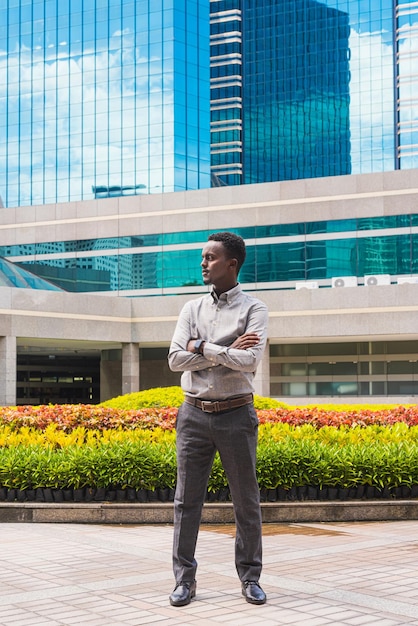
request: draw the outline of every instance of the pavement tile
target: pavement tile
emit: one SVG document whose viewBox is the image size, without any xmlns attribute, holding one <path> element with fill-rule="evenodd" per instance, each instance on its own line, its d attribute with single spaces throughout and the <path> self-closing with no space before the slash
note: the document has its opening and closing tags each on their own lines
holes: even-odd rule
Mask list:
<svg viewBox="0 0 418 626">
<path fill-rule="evenodd" d="M 172 527 L 167 525 L 119 525 L 1 523 L 0 543 L 0 626 L 138 626 L 142 624 L 169 624 L 173 626 L 203 626 L 212 624 L 282 626 L 418 626 L 418 521 L 411 520 L 403 522 L 383 522 L 278 524 L 264 525 L 264 567 L 261 582 L 268 596 L 267 604 L 259 607 L 246 603 L 242 596 L 234 565 L 234 527 L 202 526 L 197 547 L 198 583 L 196 599 L 187 607 L 170 607 L 168 597 L 174 587 L 171 569 Z"/>
</svg>

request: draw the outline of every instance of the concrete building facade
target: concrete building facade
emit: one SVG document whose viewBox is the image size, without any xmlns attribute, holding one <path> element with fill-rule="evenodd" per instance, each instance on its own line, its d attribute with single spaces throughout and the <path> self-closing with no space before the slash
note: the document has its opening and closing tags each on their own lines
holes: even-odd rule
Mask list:
<svg viewBox="0 0 418 626">
<path fill-rule="evenodd" d="M 23 207 L 0 210 L 0 254 L 18 267 L 47 268 L 59 259 L 69 261 L 75 271 L 82 272 L 76 261 L 85 259 L 85 241 L 100 242 L 89 258 L 101 260 L 109 253 L 121 257 L 134 253 L 130 247 L 114 249 L 116 239 L 142 236 L 143 245 L 134 252 L 144 257 L 141 267 L 160 276 L 158 283 L 116 289 L 110 281 L 106 290 L 54 291 L 6 286 L 0 288 L 0 405 L 51 402 L 96 402 L 124 393 L 152 387 L 178 384 L 179 378 L 167 369 L 166 354 L 182 303 L 208 289 L 198 282 L 201 249 L 209 233 L 225 229 L 244 234 L 247 242 L 249 268 L 240 275 L 243 287 L 265 301 L 269 309 L 269 344 L 256 378 L 256 393 L 281 398 L 288 402 L 414 402 L 418 392 L 418 254 L 418 170 L 289 181 L 130 197 L 121 197 L 39 206 L 30 211 Z M 289 245 L 301 253 L 290 257 L 297 265 L 303 262 L 303 271 L 291 272 L 288 264 L 278 273 L 279 264 L 289 258 Z M 80 242 L 73 252 L 65 252 L 64 242 Z M 114 247 L 106 249 L 106 239 Z M 174 274 L 164 275 L 172 267 Z"/>
</svg>

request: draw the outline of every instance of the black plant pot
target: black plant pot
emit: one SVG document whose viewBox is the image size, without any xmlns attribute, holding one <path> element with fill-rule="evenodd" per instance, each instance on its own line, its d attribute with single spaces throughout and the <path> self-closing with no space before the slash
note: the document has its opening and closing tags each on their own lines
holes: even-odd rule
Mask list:
<svg viewBox="0 0 418 626">
<path fill-rule="evenodd" d="M 270 502 L 276 502 L 277 500 L 277 489 L 268 489 L 267 492 L 267 501 Z"/>
<path fill-rule="evenodd" d="M 18 489 L 16 492 L 16 498 L 18 502 L 25 502 L 27 498 L 26 494 L 26 490 L 24 490 Z"/>
<path fill-rule="evenodd" d="M 410 487 L 406 485 L 402 485 L 401 489 L 402 497 L 403 498 L 410 498 L 411 494 L 411 489 Z"/>
<path fill-rule="evenodd" d="M 52 490 L 51 488 L 45 488 L 43 489 L 44 497 L 44 501 L 47 502 L 53 502 L 54 500 Z"/>
<path fill-rule="evenodd" d="M 16 493 L 17 495 L 16 489 L 9 489 L 7 492 L 7 496 L 6 498 L 8 502 L 14 502 L 16 499 Z"/>
<path fill-rule="evenodd" d="M 106 489 L 103 487 L 98 487 L 95 492 L 94 496 L 94 500 L 97 501 L 104 501 L 106 498 Z"/>
<path fill-rule="evenodd" d="M 5 501 L 7 497 L 7 492 L 6 488 L 2 487 L 0 489 L 0 501 Z"/>
<path fill-rule="evenodd" d="M 392 497 L 392 489 L 387 486 L 386 486 L 381 490 L 380 495 L 380 497 L 383 499 L 391 499 Z"/>
<path fill-rule="evenodd" d="M 207 495 L 207 501 L 212 503 L 218 501 L 219 497 L 219 491 L 215 491 L 217 492 L 208 492 Z"/>
<path fill-rule="evenodd" d="M 328 487 L 328 500 L 337 500 L 338 496 L 338 491 L 339 491 L 337 487 Z"/>
<path fill-rule="evenodd" d="M 261 488 L 260 491 L 260 501 L 262 502 L 266 502 L 267 500 L 268 490 L 265 488 Z"/>
<path fill-rule="evenodd" d="M 169 494 L 169 488 L 159 488 L 158 491 L 158 497 L 161 502 L 168 502 Z"/>
<path fill-rule="evenodd" d="M 145 489 L 140 489 L 136 491 L 136 496 L 138 501 L 142 503 L 144 503 L 148 502 L 148 497 L 147 490 Z"/>
<path fill-rule="evenodd" d="M 91 487 L 87 487 L 85 490 L 85 495 L 84 493 L 85 500 L 86 502 L 90 502 L 94 500 L 96 489 Z"/>
<path fill-rule="evenodd" d="M 170 488 L 169 493 L 169 502 L 174 502 L 175 496 L 175 490 L 174 488 Z"/>
<path fill-rule="evenodd" d="M 286 501 L 287 499 L 287 490 L 282 487 L 278 487 L 277 490 L 277 499 L 280 501 Z"/>
<path fill-rule="evenodd" d="M 85 490 L 82 488 L 78 488 L 80 489 L 74 489 L 73 494 L 74 503 L 75 502 L 83 502 L 84 500 L 84 496 Z"/>
<path fill-rule="evenodd" d="M 36 496 L 36 493 L 34 489 L 27 489 L 26 492 L 26 497 L 27 501 L 34 501 Z"/>
<path fill-rule="evenodd" d="M 367 485 L 365 489 L 365 495 L 367 499 L 374 499 L 376 496 L 376 489 L 375 487 L 371 485 Z"/>
<path fill-rule="evenodd" d="M 73 494 L 73 489 L 67 489 L 63 490 L 64 501 L 67 502 L 72 502 L 74 501 Z"/>
<path fill-rule="evenodd" d="M 63 502 L 64 500 L 64 494 L 62 489 L 54 489 L 53 492 L 53 496 L 54 502 L 59 503 Z"/>
<path fill-rule="evenodd" d="M 128 488 L 126 491 L 126 498 L 128 502 L 135 502 L 136 500 L 136 493 L 135 489 L 131 488 Z"/>
<path fill-rule="evenodd" d="M 126 500 L 126 494 L 127 496 L 126 490 L 121 489 L 117 489 L 119 490 L 116 490 L 116 501 L 119 502 L 125 502 Z"/>
<path fill-rule="evenodd" d="M 356 499 L 363 499 L 365 496 L 366 489 L 365 485 L 358 485 L 356 489 Z"/>
<path fill-rule="evenodd" d="M 297 496 L 298 500 L 303 501 L 305 501 L 307 498 L 308 489 L 307 485 L 302 485 L 297 488 Z"/>
<path fill-rule="evenodd" d="M 230 498 L 230 492 L 228 487 L 225 487 L 221 489 L 220 488 L 218 498 L 220 502 L 227 502 Z"/>
<path fill-rule="evenodd" d="M 414 484 L 411 488 L 411 498 L 417 498 L 418 496 L 418 485 Z"/>
<path fill-rule="evenodd" d="M 357 488 L 355 487 L 350 487 L 348 491 L 348 499 L 352 500 L 357 498 Z"/>
<path fill-rule="evenodd" d="M 35 494 L 35 500 L 38 502 L 44 502 L 45 500 L 44 492 L 42 488 L 37 488 Z"/>
<path fill-rule="evenodd" d="M 288 492 L 287 496 L 289 501 L 296 501 L 298 500 L 298 496 L 297 487 L 293 486 L 292 486 Z"/>
<path fill-rule="evenodd" d="M 318 489 L 318 499 L 321 500 L 328 500 L 328 488 L 326 487 L 322 487 Z"/>
<path fill-rule="evenodd" d="M 339 500 L 343 501 L 348 499 L 349 489 L 347 488 L 339 488 L 338 491 L 338 496 Z"/>
<path fill-rule="evenodd" d="M 147 490 L 148 500 L 150 502 L 157 502 L 158 500 L 158 490 Z"/>
<path fill-rule="evenodd" d="M 318 500 L 318 487 L 309 485 L 311 486 L 308 486 L 307 495 L 307 499 L 311 501 L 312 500 Z"/>
</svg>

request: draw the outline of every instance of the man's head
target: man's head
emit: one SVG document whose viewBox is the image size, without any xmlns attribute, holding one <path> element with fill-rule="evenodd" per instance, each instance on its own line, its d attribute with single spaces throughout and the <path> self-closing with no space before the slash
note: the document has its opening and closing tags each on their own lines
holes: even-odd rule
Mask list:
<svg viewBox="0 0 418 626">
<path fill-rule="evenodd" d="M 227 232 L 220 232 L 212 234 L 208 237 L 208 241 L 217 241 L 222 243 L 230 259 L 235 258 L 237 261 L 237 276 L 246 258 L 246 249 L 244 240 L 239 236 L 233 233 Z"/>
<path fill-rule="evenodd" d="M 237 284 L 237 277 L 246 255 L 245 244 L 242 238 L 232 233 L 226 232 L 221 232 L 210 235 L 207 243 L 203 249 L 202 254 L 202 274 L 204 283 L 213 285 L 217 293 L 221 293 L 227 291 L 232 288 Z"/>
</svg>

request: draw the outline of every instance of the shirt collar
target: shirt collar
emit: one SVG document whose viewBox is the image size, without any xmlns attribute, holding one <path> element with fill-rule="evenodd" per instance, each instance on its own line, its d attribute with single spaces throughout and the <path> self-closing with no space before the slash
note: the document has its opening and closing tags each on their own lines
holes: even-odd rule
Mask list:
<svg viewBox="0 0 418 626">
<path fill-rule="evenodd" d="M 218 300 L 226 300 L 228 304 L 232 303 L 233 300 L 240 294 L 242 290 L 241 286 L 238 282 L 236 286 L 226 292 L 222 293 L 218 299 L 218 297 L 212 286 L 211 292 L 210 292 L 214 302 L 218 302 Z"/>
</svg>

